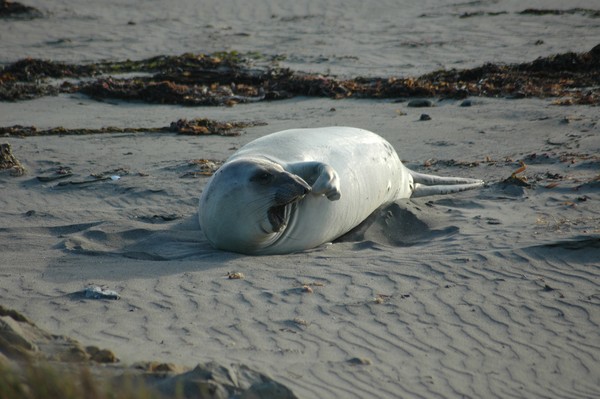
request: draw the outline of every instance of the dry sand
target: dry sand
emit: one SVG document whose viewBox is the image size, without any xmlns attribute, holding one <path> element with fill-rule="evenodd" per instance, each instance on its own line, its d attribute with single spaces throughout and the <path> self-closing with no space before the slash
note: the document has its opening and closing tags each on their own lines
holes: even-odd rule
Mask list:
<svg viewBox="0 0 600 399">
<path fill-rule="evenodd" d="M 557 107 L 548 99 L 473 99 L 472 107 L 460 107 L 457 101 L 443 101 L 423 111 L 390 101 L 299 99 L 238 105 L 232 108 L 189 108 L 109 102 L 99 103 L 83 97 L 61 96 L 18 103 L 0 103 L 0 127 L 17 124 L 43 127 L 162 126 L 180 118 L 207 117 L 222 120 L 262 120 L 268 125 L 249 128 L 241 137 L 195 137 L 166 134 L 113 134 L 84 136 L 5 138 L 29 173 L 19 178 L 0 173 L 0 302 L 19 311 L 45 329 L 114 350 L 124 362 L 153 359 L 191 366 L 201 362 L 242 363 L 290 387 L 299 398 L 440 397 L 537 397 L 592 398 L 600 396 L 600 119 L 597 106 Z M 252 139 L 287 127 L 346 125 L 371 129 L 389 140 L 409 167 L 430 173 L 481 178 L 490 183 L 483 190 L 398 202 L 383 211 L 361 230 L 336 243 L 304 253 L 283 256 L 251 257 L 212 250 L 204 239 L 196 221 L 197 199 L 207 178 L 181 177 L 198 168 L 188 161 L 201 158 L 221 160 Z M 251 36 L 233 35 L 231 47 L 264 52 L 270 36 L 289 36 L 289 46 L 278 41 L 273 52 L 298 54 L 298 69 L 338 68 L 338 73 L 363 74 L 380 51 L 369 50 L 395 22 L 391 4 L 374 7 L 380 20 L 362 20 L 363 8 L 328 6 L 322 14 L 317 2 L 299 2 L 301 9 L 289 9 L 265 0 L 250 11 L 235 13 L 234 3 L 212 9 L 219 19 L 210 29 L 226 32 L 251 32 Z M 586 51 L 598 43 L 598 20 L 574 15 L 520 19 L 511 14 L 453 25 L 466 20 L 456 17 L 433 33 L 413 20 L 416 44 L 438 35 L 451 44 L 398 51 L 413 67 L 399 69 L 426 72 L 440 66 L 479 64 L 489 60 L 524 61 L 563 50 Z M 30 27 L 21 47 L 9 43 L 4 63 L 26 56 L 72 59 L 110 58 L 114 43 L 108 40 L 79 54 L 74 42 L 34 49 L 39 28 Z M 136 57 L 196 50 L 189 42 L 178 42 L 176 33 L 162 35 L 163 44 L 136 32 L 135 43 L 114 58 Z M 440 10 L 438 1 L 410 11 L 415 15 L 521 10 L 521 3 L 504 1 L 471 3 Z M 93 283 L 119 292 L 121 300 L 84 300 L 68 295 Z M 529 187 L 500 183 L 520 167 L 518 161 L 524 160 Z M 388 55 L 371 70 L 375 76 L 389 72 L 400 57 Z M 72 177 L 43 183 L 36 177 L 51 175 L 60 167 L 71 168 Z M 344 27 L 340 40 L 353 40 L 340 49 L 328 44 L 328 37 Z M 122 178 L 86 184 L 58 184 L 83 181 L 98 173 Z M 67 6 L 31 3 L 58 16 Z M 228 49 L 223 33 L 206 48 Z M 138 18 L 134 29 L 142 29 L 144 19 L 132 10 L 121 21 Z M 337 61 L 330 55 L 341 50 L 359 60 Z M 272 25 L 255 20 L 266 14 L 278 16 Z M 468 27 L 474 31 L 462 41 L 453 37 Z M 71 8 L 82 19 L 95 10 Z M 294 33 L 282 27 L 284 18 L 293 20 Z M 228 272 L 243 272 L 245 279 L 228 279 Z M 560 35 L 568 30 L 579 33 L 576 40 Z M 539 37 L 547 44 L 535 47 L 529 41 Z M 312 63 L 319 54 L 326 54 L 327 62 Z M 473 53 L 458 55 L 461 43 Z M 492 48 L 487 41 L 504 31 Z M 593 0 L 572 5 L 593 8 Z M 334 19 L 337 8 L 342 8 L 344 19 Z M 423 112 L 432 116 L 430 121 L 418 121 Z M 184 21 L 193 18 L 181 11 L 177 17 Z M 324 41 L 322 49 L 312 34 Z"/>
</svg>

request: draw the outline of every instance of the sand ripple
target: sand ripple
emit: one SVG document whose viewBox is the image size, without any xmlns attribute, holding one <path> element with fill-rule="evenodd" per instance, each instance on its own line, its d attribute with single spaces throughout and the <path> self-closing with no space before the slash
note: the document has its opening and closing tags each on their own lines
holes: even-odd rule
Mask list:
<svg viewBox="0 0 600 399">
<path fill-rule="evenodd" d="M 65 246 L 76 253 L 134 258 L 141 261 L 179 259 L 178 273 L 160 277 L 159 266 L 149 266 L 142 280 L 121 286 L 123 299 L 134 314 L 144 314 L 143 330 L 115 336 L 112 328 L 103 331 L 114 339 L 161 343 L 165 338 L 156 332 L 165 329 L 170 332 L 171 352 L 185 357 L 184 352 L 196 350 L 210 358 L 243 359 L 275 374 L 284 384 L 294 387 L 302 396 L 387 397 L 523 396 L 592 397 L 598 392 L 598 360 L 600 356 L 600 306 L 598 256 L 599 238 L 585 237 L 507 249 L 476 248 L 474 252 L 454 251 L 458 226 L 442 234 L 431 221 L 407 218 L 390 223 L 390 214 L 407 216 L 421 208 L 423 204 L 395 204 L 391 211 L 384 211 L 360 234 L 367 235 L 374 224 L 380 230 L 383 218 L 394 228 L 405 222 L 416 228 L 414 240 L 394 248 L 387 239 L 359 249 L 351 239 L 311 253 L 279 257 L 252 258 L 250 268 L 247 258 L 234 255 L 217 265 L 205 258 L 211 251 L 193 230 L 140 228 L 120 231 L 103 225 L 70 234 Z M 470 213 L 472 201 L 439 201 L 443 205 Z M 228 270 L 244 271 L 245 278 L 236 282 L 225 277 Z M 139 301 L 150 294 L 153 298 L 147 304 Z M 428 218 L 438 220 L 433 210 Z M 399 234 L 410 235 L 407 228 Z M 373 236 L 386 236 L 380 231 Z"/>
</svg>

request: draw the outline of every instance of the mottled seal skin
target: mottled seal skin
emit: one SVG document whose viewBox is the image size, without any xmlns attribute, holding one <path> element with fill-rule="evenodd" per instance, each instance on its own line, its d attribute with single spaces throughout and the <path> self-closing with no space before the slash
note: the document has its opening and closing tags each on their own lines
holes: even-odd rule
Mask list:
<svg viewBox="0 0 600 399">
<path fill-rule="evenodd" d="M 292 129 L 271 134 L 250 142 L 231 156 L 227 161 L 211 178 L 204 189 L 199 202 L 199 223 L 208 241 L 216 248 L 239 253 L 257 255 L 291 253 L 313 248 L 336 239 L 358 225 L 378 208 L 395 200 L 418 196 L 453 193 L 482 186 L 484 181 L 474 179 L 434 176 L 413 172 L 403 165 L 392 145 L 375 133 L 351 127 L 325 127 L 310 129 Z"/>
</svg>

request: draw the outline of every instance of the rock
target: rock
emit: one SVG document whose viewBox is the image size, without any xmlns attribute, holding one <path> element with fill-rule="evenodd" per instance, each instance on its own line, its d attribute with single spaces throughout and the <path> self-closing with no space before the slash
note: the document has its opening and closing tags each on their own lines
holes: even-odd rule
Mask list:
<svg viewBox="0 0 600 399">
<path fill-rule="evenodd" d="M 132 365 L 133 368 L 153 373 L 163 373 L 180 374 L 185 372 L 189 370 L 189 369 L 182 366 L 171 363 L 163 363 L 155 361 L 151 361 L 147 362 L 138 362 Z"/>
<path fill-rule="evenodd" d="M 348 360 L 348 362 L 352 365 L 372 365 L 372 361 L 370 359 L 366 358 L 355 357 Z"/>
<path fill-rule="evenodd" d="M 431 117 L 427 114 L 421 114 L 420 118 L 418 119 L 421 121 L 427 121 L 431 120 Z"/>
<path fill-rule="evenodd" d="M 95 299 L 113 299 L 115 300 L 120 299 L 120 296 L 114 291 L 101 288 L 101 287 L 94 286 L 92 287 L 88 287 L 84 289 L 84 293 L 86 298 Z"/>
<path fill-rule="evenodd" d="M 87 286 L 84 290 L 73 293 L 69 295 L 73 298 L 98 299 L 102 299 L 117 300 L 121 298 L 118 293 L 112 290 L 110 290 L 97 286 Z"/>
<path fill-rule="evenodd" d="M 60 353 L 56 358 L 51 360 L 57 360 L 63 362 L 68 362 L 73 363 L 84 362 L 90 359 L 89 355 L 83 347 L 77 342 L 72 342 L 72 344 L 67 350 Z"/>
<path fill-rule="evenodd" d="M 0 351 L 6 355 L 21 360 L 29 360 L 33 358 L 38 349 L 32 339 L 31 335 L 26 333 L 21 327 L 19 322 L 13 319 L 9 316 L 2 316 L 0 319 Z"/>
<path fill-rule="evenodd" d="M 0 351 L 9 358 L 16 360 L 39 360 L 73 362 L 87 361 L 90 357 L 78 341 L 65 336 L 55 335 L 49 333 L 39 328 L 25 317 L 16 311 L 7 309 L 0 305 Z"/>
<path fill-rule="evenodd" d="M 270 378 L 243 365 L 232 365 L 228 367 L 212 362 L 203 364 L 200 364 L 190 371 L 161 381 L 156 384 L 157 388 L 164 394 L 170 397 L 175 395 L 178 389 L 182 390 L 183 395 L 187 398 L 197 397 L 217 399 L 235 397 L 250 399 L 266 398 L 271 399 L 296 399 L 295 394 L 285 386 L 276 382 Z"/>
<path fill-rule="evenodd" d="M 263 383 L 254 384 L 240 395 L 240 399 L 255 399 L 262 398 L 291 399 L 296 397 L 289 389 L 282 385 L 276 382 L 271 380 Z"/>
<path fill-rule="evenodd" d="M 423 107 L 433 107 L 434 105 L 432 101 L 431 100 L 423 99 L 416 99 L 414 100 L 410 100 L 407 104 L 408 107 L 422 108 Z"/>
<path fill-rule="evenodd" d="M 161 392 L 169 397 L 213 399 L 237 398 L 244 399 L 295 399 L 296 397 L 290 389 L 266 376 L 243 365 L 235 365 L 225 366 L 212 362 L 200 364 L 192 370 L 170 363 L 150 362 L 137 363 L 131 366 L 118 365 L 108 368 L 104 363 L 115 363 L 119 361 L 112 351 L 94 346 L 83 347 L 78 341 L 68 337 L 51 334 L 41 329 L 18 312 L 0 306 L 0 365 L 19 371 L 17 364 L 32 364 L 43 360 L 58 372 L 51 377 L 53 384 L 60 386 L 65 385 L 62 378 L 70 381 L 77 376 L 73 373 L 73 363 L 84 363 L 91 373 L 101 377 L 96 383 L 118 386 L 138 380 L 150 393 L 154 390 Z M 37 384 L 36 380 L 22 383 L 25 384 Z M 101 367 L 95 363 L 103 363 Z"/>
<path fill-rule="evenodd" d="M 91 360 L 100 363 L 116 363 L 120 361 L 115 354 L 111 350 L 105 349 L 101 349 L 95 346 L 86 346 L 85 351 L 89 356 Z"/>
</svg>

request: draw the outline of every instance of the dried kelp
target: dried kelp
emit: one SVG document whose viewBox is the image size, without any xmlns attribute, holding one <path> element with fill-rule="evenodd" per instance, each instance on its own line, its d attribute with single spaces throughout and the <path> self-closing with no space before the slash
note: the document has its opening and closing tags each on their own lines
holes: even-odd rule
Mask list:
<svg viewBox="0 0 600 399">
<path fill-rule="evenodd" d="M 193 120 L 182 119 L 171 123 L 169 127 L 169 131 L 177 132 L 177 133 L 189 135 L 217 135 L 230 136 L 239 135 L 243 128 L 266 125 L 264 122 L 220 122 L 204 118 L 191 119 Z"/>
<path fill-rule="evenodd" d="M 107 74 L 117 74 L 139 72 L 168 74 L 179 70 L 184 76 L 195 70 L 200 71 L 205 71 L 212 76 L 220 74 L 230 74 L 246 65 L 246 61 L 234 51 L 230 53 L 216 53 L 212 55 L 186 53 L 180 56 L 159 56 L 137 61 L 103 62 L 79 65 L 31 58 L 26 58 L 4 67 L 0 74 L 1 79 L 31 82 L 45 78 L 76 78 L 97 76 Z M 207 79 L 211 82 L 215 79 Z"/>
<path fill-rule="evenodd" d="M 0 170 L 11 170 L 11 174 L 14 176 L 20 176 L 25 173 L 25 169 L 18 159 L 13 155 L 12 150 L 10 144 L 6 143 L 0 143 Z"/>
<path fill-rule="evenodd" d="M 584 53 L 566 53 L 538 59 L 528 63 L 509 65 L 487 64 L 477 68 L 462 70 L 439 71 L 424 75 L 415 80 L 407 79 L 392 81 L 371 80 L 382 84 L 382 89 L 376 94 L 381 97 L 408 96 L 459 98 L 470 96 L 501 97 L 519 98 L 528 97 L 562 97 L 561 104 L 598 104 L 600 100 L 600 45 L 596 45 L 591 51 Z"/>
<path fill-rule="evenodd" d="M 160 127 L 140 127 L 136 128 L 118 127 L 104 127 L 95 129 L 89 128 L 81 128 L 69 129 L 62 127 L 57 127 L 46 129 L 39 129 L 34 126 L 25 126 L 17 125 L 5 127 L 0 127 L 0 135 L 23 137 L 57 135 L 82 135 L 95 134 L 118 133 L 149 133 L 153 132 L 172 133 L 177 133 L 187 135 L 212 135 L 233 136 L 240 135 L 244 128 L 255 126 L 265 125 L 267 123 L 261 122 L 221 122 L 204 118 L 198 118 L 190 120 L 183 119 L 173 122 L 168 126 Z"/>
<path fill-rule="evenodd" d="M 588 9 L 582 8 L 560 9 L 534 9 L 530 8 L 517 13 L 523 15 L 539 15 L 537 16 L 546 15 L 560 15 L 571 14 L 569 15 L 577 14 L 582 15 L 593 18 L 600 18 L 600 10 Z"/>
<path fill-rule="evenodd" d="M 33 83 L 13 81 L 2 81 L 2 77 L 0 77 L 0 101 L 20 101 L 29 100 L 46 96 L 54 96 L 60 94 L 60 89 L 52 85 L 37 83 Z"/>
<path fill-rule="evenodd" d="M 519 175 L 527 169 L 526 164 L 522 161 L 520 161 L 520 167 L 515 171 L 507 178 L 500 182 L 505 185 L 512 185 L 522 187 L 530 188 L 531 184 L 527 182 L 527 176 Z"/>
<path fill-rule="evenodd" d="M 151 103 L 193 105 L 200 106 L 225 105 L 264 100 L 264 94 L 258 93 L 254 96 L 243 95 L 233 89 L 234 85 L 223 85 L 215 84 L 210 86 L 190 84 L 179 84 L 166 80 L 157 82 L 150 79 L 122 79 L 106 78 L 84 85 L 80 88 L 81 92 L 93 98 L 115 98 L 127 100 L 139 100 Z"/>
<path fill-rule="evenodd" d="M 35 8 L 17 2 L 13 2 L 4 0 L 0 0 L 0 18 L 26 19 L 30 19 L 42 17 L 42 13 Z"/>
<path fill-rule="evenodd" d="M 335 98 L 405 98 L 416 97 L 463 98 L 471 96 L 522 98 L 528 97 L 556 98 L 554 103 L 562 105 L 579 104 L 597 105 L 600 101 L 600 44 L 588 52 L 558 54 L 526 63 L 505 65 L 489 63 L 472 69 L 436 71 L 416 78 L 367 78 L 359 77 L 345 80 L 330 76 L 297 72 L 271 64 L 258 66 L 236 53 L 223 53 L 215 55 L 199 55 L 187 54 L 177 57 L 156 57 L 144 60 L 84 65 L 70 65 L 48 61 L 28 59 L 6 66 L 0 73 L 0 100 L 13 101 L 54 94 L 52 90 L 65 93 L 80 92 L 97 99 L 114 98 L 132 101 L 189 105 L 231 105 L 256 101 L 284 99 L 299 95 Z M 42 83 L 46 78 L 76 78 L 97 76 L 97 79 L 77 82 L 64 82 L 57 87 Z M 105 76 L 127 72 L 146 73 L 146 76 L 126 77 Z"/>
<path fill-rule="evenodd" d="M 515 13 L 521 15 L 543 16 L 548 15 L 573 15 L 577 14 L 592 18 L 600 18 L 600 10 L 580 8 L 562 9 L 539 9 L 529 8 Z M 506 11 L 490 12 L 478 11 L 473 12 L 466 12 L 459 15 L 459 18 L 467 18 L 485 16 L 489 16 L 493 17 L 510 13 Z"/>
</svg>

